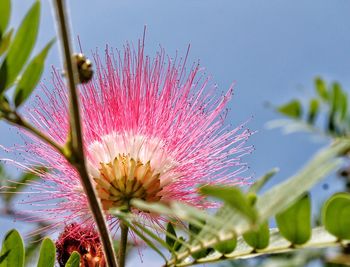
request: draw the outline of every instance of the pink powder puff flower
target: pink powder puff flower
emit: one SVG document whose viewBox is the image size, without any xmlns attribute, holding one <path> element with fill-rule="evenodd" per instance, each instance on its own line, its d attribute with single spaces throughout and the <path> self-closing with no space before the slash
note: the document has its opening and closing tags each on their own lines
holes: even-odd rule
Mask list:
<svg viewBox="0 0 350 267">
<path fill-rule="evenodd" d="M 241 163 L 241 157 L 252 151 L 252 146 L 246 146 L 246 142 L 251 133 L 243 124 L 233 129 L 224 125 L 228 102 L 231 98 L 233 91 L 232 87 L 222 96 L 216 96 L 216 86 L 208 86 L 209 79 L 199 75 L 200 69 L 198 64 L 194 65 L 186 76 L 185 66 L 187 57 L 179 60 L 168 58 L 162 49 L 153 59 L 144 55 L 143 42 L 139 42 L 137 52 L 127 44 L 123 53 L 106 50 L 104 63 L 97 55 L 93 56 L 97 70 L 92 82 L 80 86 L 80 96 L 84 146 L 88 171 L 106 212 L 111 208 L 127 205 L 132 197 L 151 202 L 180 201 L 198 207 L 208 207 L 208 203 L 197 192 L 199 185 L 222 183 L 234 185 L 246 183 L 246 179 L 239 176 L 246 168 L 246 164 Z M 77 173 L 64 157 L 47 145 L 28 134 L 30 141 L 26 142 L 25 147 L 27 164 L 37 163 L 47 167 L 48 173 L 40 173 L 41 180 L 32 182 L 28 203 L 34 208 L 28 213 L 29 219 L 52 219 L 56 221 L 55 227 L 76 221 L 93 224 L 92 217 Z M 69 128 L 67 89 L 63 80 L 55 70 L 53 78 L 54 89 L 50 90 L 44 86 L 43 91 L 45 95 L 37 96 L 35 105 L 29 108 L 27 119 L 47 135 L 62 145 L 66 142 Z M 107 216 L 111 229 L 118 227 L 118 220 L 112 216 Z"/>
<path fill-rule="evenodd" d="M 66 266 L 66 264 L 69 258 L 74 251 L 78 252 L 80 254 L 81 258 L 80 257 L 81 266 L 92 267 L 105 267 L 106 265 L 102 248 L 98 234 L 95 229 L 87 226 L 80 225 L 76 223 L 71 224 L 66 226 L 63 232 L 59 236 L 56 242 L 57 258 L 58 263 L 62 267 Z"/>
</svg>

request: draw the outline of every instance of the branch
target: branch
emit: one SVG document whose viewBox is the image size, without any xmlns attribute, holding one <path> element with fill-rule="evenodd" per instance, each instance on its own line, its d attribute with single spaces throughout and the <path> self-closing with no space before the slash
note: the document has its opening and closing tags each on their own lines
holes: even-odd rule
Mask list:
<svg viewBox="0 0 350 267">
<path fill-rule="evenodd" d="M 349 243 L 350 241 L 344 241 L 340 242 L 336 237 L 330 234 L 322 227 L 318 227 L 313 229 L 312 234 L 312 238 L 306 244 L 299 246 L 294 246 L 280 235 L 278 229 L 271 229 L 271 235 L 270 239 L 271 241 L 269 245 L 266 249 L 260 250 L 255 250 L 244 242 L 242 236 L 238 240 L 238 245 L 234 252 L 224 255 L 216 252 L 204 258 L 199 259 L 190 261 L 186 261 L 177 263 L 172 260 L 168 261 L 168 263 L 164 266 L 176 266 L 180 267 L 190 266 L 198 264 L 212 263 L 224 260 L 229 260 L 244 259 L 256 257 L 269 254 L 274 254 L 281 253 L 298 250 L 298 249 L 313 248 L 318 248 L 338 246 L 343 246 Z"/>
<path fill-rule="evenodd" d="M 8 122 L 13 125 L 18 126 L 25 129 L 32 134 L 41 140 L 42 140 L 53 147 L 55 149 L 63 155 L 66 156 L 65 153 L 64 149 L 61 145 L 57 143 L 52 139 L 48 136 L 38 130 L 25 120 L 15 111 L 10 111 L 9 113 L 5 113 L 3 114 L 3 118 Z"/>
<path fill-rule="evenodd" d="M 112 241 L 109 233 L 100 202 L 97 197 L 94 187 L 91 182 L 85 166 L 84 150 L 80 117 L 78 94 L 76 88 L 77 73 L 76 68 L 72 61 L 71 45 L 70 41 L 67 15 L 65 12 L 65 7 L 64 0 L 54 0 L 58 26 L 60 35 L 61 47 L 63 51 L 65 66 L 65 71 L 67 75 L 70 101 L 69 112 L 70 110 L 71 144 L 72 154 L 69 161 L 75 166 L 80 175 L 82 185 L 87 196 L 89 204 L 101 238 L 106 259 L 109 267 L 117 267 L 116 258 L 114 254 Z"/>
</svg>

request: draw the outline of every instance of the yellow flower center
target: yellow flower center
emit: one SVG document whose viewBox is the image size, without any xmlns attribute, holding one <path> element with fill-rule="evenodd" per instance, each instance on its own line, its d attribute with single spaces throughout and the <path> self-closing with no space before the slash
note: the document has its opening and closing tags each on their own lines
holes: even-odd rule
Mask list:
<svg viewBox="0 0 350 267">
<path fill-rule="evenodd" d="M 101 167 L 99 170 L 99 177 L 92 177 L 96 183 L 97 192 L 102 202 L 104 210 L 107 210 L 112 207 L 128 206 L 131 199 L 136 198 L 149 202 L 159 201 L 161 197 L 160 193 L 162 189 L 160 185 L 160 173 L 155 173 L 149 162 L 145 164 L 139 160 L 134 159 L 128 155 L 120 154 L 111 162 L 107 163 L 100 163 Z"/>
</svg>

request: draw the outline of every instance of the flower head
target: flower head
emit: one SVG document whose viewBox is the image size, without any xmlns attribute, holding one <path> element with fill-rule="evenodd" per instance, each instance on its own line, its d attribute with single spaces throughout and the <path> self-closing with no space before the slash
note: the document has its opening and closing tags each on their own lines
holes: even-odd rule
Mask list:
<svg viewBox="0 0 350 267">
<path fill-rule="evenodd" d="M 62 267 L 66 266 L 66 264 L 69 258 L 74 251 L 78 252 L 80 255 L 81 266 L 92 267 L 105 267 L 106 265 L 101 245 L 98 234 L 93 228 L 80 225 L 76 223 L 71 224 L 66 226 L 63 231 L 59 236 L 56 242 L 57 256 L 58 263 Z"/>
<path fill-rule="evenodd" d="M 239 175 L 247 166 L 241 162 L 241 157 L 251 151 L 251 147 L 244 145 L 251 134 L 243 125 L 233 129 L 224 125 L 226 106 L 232 95 L 232 87 L 222 96 L 216 96 L 217 88 L 209 86 L 209 79 L 199 75 L 200 71 L 199 65 L 195 64 L 186 75 L 186 60 L 168 59 L 162 49 L 153 60 L 144 55 L 143 43 L 139 43 L 137 51 L 126 45 L 123 53 L 113 53 L 107 47 L 104 61 L 95 54 L 96 75 L 93 81 L 80 87 L 80 100 L 85 154 L 89 174 L 96 187 L 99 196 L 106 211 L 110 208 L 128 205 L 131 199 L 137 198 L 150 202 L 180 201 L 203 208 L 208 205 L 197 192 L 198 185 L 214 183 L 242 184 L 246 182 Z M 79 181 L 79 175 L 63 157 L 49 146 L 29 135 L 31 141 L 26 144 L 27 158 L 31 155 L 31 162 L 39 162 L 45 165 L 49 171 L 41 174 L 41 181 L 32 183 L 33 194 L 29 202 L 38 206 L 35 212 L 43 212 L 42 216 L 57 219 L 57 224 L 67 221 L 77 221 L 92 222 L 86 198 Z M 66 142 L 69 128 L 67 89 L 59 74 L 55 71 L 53 77 L 54 90 L 44 87 L 45 96 L 37 96 L 36 104 L 29 109 L 29 120 L 46 134 L 62 145 Z M 114 217 L 110 216 L 109 220 L 111 228 L 117 226 L 118 222 Z M 50 203 L 44 206 L 41 202 Z"/>
</svg>

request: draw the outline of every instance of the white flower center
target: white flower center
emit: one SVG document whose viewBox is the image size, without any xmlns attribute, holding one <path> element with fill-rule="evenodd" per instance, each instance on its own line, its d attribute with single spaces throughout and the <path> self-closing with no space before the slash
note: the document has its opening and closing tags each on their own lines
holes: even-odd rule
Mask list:
<svg viewBox="0 0 350 267">
<path fill-rule="evenodd" d="M 122 134 L 112 133 L 102 137 L 101 141 L 97 141 L 91 144 L 88 148 L 88 170 L 90 175 L 96 183 L 96 188 L 99 196 L 105 209 L 127 205 L 132 198 L 137 198 L 151 202 L 159 201 L 162 196 L 162 188 L 176 179 L 177 175 L 172 169 L 176 164 L 171 158 L 169 153 L 165 150 L 163 142 L 156 138 L 148 138 L 140 135 Z"/>
</svg>

